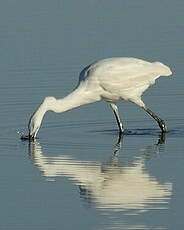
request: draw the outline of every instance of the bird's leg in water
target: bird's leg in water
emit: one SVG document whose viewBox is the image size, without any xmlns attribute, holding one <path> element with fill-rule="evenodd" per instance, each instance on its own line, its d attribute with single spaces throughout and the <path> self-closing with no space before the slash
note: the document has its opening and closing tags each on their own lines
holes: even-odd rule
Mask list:
<svg viewBox="0 0 184 230">
<path fill-rule="evenodd" d="M 164 121 L 165 120 L 163 120 L 160 118 L 152 111 L 148 108 L 147 107 L 143 108 L 145 107 L 142 108 L 152 117 L 156 120 L 159 126 L 162 131 L 163 133 L 164 131 L 164 133 L 168 131 L 167 127 Z"/>
<path fill-rule="evenodd" d="M 124 133 L 120 132 L 119 133 L 118 140 L 115 146 L 114 151 L 114 155 L 116 155 L 120 150 L 121 149 L 121 145 Z"/>
<path fill-rule="evenodd" d="M 164 144 L 165 142 L 165 133 L 163 131 L 159 137 L 157 145 Z"/>
<path fill-rule="evenodd" d="M 124 132 L 123 124 L 122 123 L 119 113 L 117 105 L 113 103 L 110 103 L 110 105 L 114 113 L 118 126 L 119 130 L 119 134 L 117 142 L 115 146 L 114 154 L 115 154 L 120 150 L 121 146 L 121 140 L 123 136 Z"/>
<path fill-rule="evenodd" d="M 120 137 L 124 131 L 123 124 L 120 117 L 117 105 L 113 103 L 110 103 L 110 105 L 113 111 L 119 128 L 119 138 L 121 141 L 121 137 Z"/>
</svg>

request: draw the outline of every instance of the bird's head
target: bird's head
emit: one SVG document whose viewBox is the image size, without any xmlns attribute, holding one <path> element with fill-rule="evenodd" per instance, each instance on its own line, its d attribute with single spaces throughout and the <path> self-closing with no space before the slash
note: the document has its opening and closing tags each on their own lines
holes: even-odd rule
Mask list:
<svg viewBox="0 0 184 230">
<path fill-rule="evenodd" d="M 41 125 L 42 121 L 43 118 L 45 114 L 48 110 L 52 110 L 54 102 L 55 104 L 56 99 L 53 97 L 46 97 L 44 100 L 32 116 L 29 121 L 28 127 L 29 131 L 29 139 L 30 139 L 34 140 L 36 137 Z"/>
<path fill-rule="evenodd" d="M 28 125 L 29 135 L 29 139 L 33 140 L 35 139 L 41 124 L 41 122 L 39 122 L 39 120 L 35 117 L 37 116 L 33 115 L 30 120 Z"/>
</svg>

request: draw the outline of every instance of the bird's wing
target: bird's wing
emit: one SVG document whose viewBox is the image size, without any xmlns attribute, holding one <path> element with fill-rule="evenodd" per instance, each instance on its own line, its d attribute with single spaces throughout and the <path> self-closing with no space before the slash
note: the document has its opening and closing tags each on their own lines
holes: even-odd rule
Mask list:
<svg viewBox="0 0 184 230">
<path fill-rule="evenodd" d="M 130 64 L 126 66 L 112 66 L 111 68 L 105 69 L 100 74 L 100 70 L 98 74 L 100 83 L 103 88 L 111 92 L 114 91 L 121 90 L 136 89 L 137 87 L 141 87 L 145 85 L 149 85 L 154 84 L 155 80 L 161 75 L 150 66 L 152 65 L 134 64 Z"/>
</svg>

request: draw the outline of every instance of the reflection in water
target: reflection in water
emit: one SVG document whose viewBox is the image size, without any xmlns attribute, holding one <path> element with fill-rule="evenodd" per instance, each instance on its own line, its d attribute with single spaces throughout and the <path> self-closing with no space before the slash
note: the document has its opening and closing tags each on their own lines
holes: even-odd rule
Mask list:
<svg viewBox="0 0 184 230">
<path fill-rule="evenodd" d="M 96 162 L 86 161 L 80 161 L 66 155 L 62 155 L 53 157 L 44 156 L 41 145 L 35 141 L 30 143 L 30 152 L 34 159 L 35 164 L 49 180 L 54 180 L 58 176 L 65 176 L 79 186 L 81 197 L 82 197 L 89 202 L 99 208 L 107 209 L 113 211 L 123 210 L 124 211 L 135 211 L 136 214 L 140 211 L 145 211 L 151 209 L 163 209 L 167 207 L 168 201 L 171 197 L 172 187 L 172 183 L 161 183 L 154 177 L 150 175 L 146 169 L 146 164 L 145 164 L 152 154 L 159 150 L 160 144 L 157 144 L 144 148 L 144 154 L 138 158 L 134 159 L 131 166 L 122 166 L 118 165 L 118 157 L 117 150 L 112 156 L 110 161 L 106 164 L 102 165 Z"/>
</svg>

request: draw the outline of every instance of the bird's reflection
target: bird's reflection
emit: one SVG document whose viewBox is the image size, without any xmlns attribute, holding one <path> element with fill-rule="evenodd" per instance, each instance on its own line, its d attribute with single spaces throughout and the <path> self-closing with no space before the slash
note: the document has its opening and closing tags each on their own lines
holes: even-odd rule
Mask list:
<svg viewBox="0 0 184 230">
<path fill-rule="evenodd" d="M 30 153 L 32 154 L 35 164 L 43 174 L 46 177 L 50 180 L 55 180 L 56 177 L 61 176 L 65 176 L 79 186 L 80 194 L 83 198 L 98 208 L 110 209 L 114 211 L 119 210 L 130 211 L 128 210 L 143 211 L 150 209 L 161 208 L 161 209 L 165 208 L 171 196 L 172 190 L 172 183 L 160 183 L 155 177 L 150 175 L 146 168 L 146 163 L 151 157 L 151 155 L 159 151 L 163 136 L 158 140 L 158 143 L 151 146 L 148 146 L 143 149 L 143 154 L 138 158 L 132 160 L 131 166 L 120 166 L 118 163 L 118 154 L 119 150 L 116 148 L 112 155 L 110 160 L 105 164 L 89 161 L 83 161 L 77 160 L 72 157 L 66 155 L 52 156 L 54 157 L 44 156 L 41 145 L 35 141 L 30 143 Z"/>
</svg>

